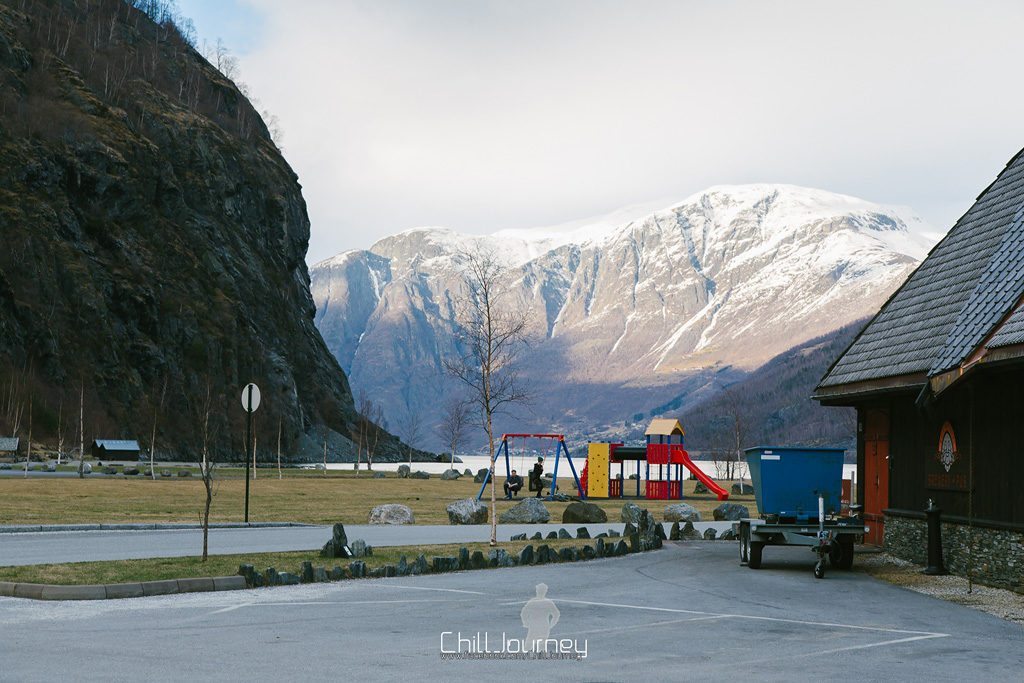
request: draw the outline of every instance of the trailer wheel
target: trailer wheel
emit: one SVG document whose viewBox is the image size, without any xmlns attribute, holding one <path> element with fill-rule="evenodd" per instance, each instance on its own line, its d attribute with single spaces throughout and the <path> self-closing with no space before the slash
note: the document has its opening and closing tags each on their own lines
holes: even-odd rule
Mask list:
<svg viewBox="0 0 1024 683">
<path fill-rule="evenodd" d="M 741 523 L 739 536 L 740 558 L 740 564 L 745 566 L 748 562 L 749 556 L 750 530 L 749 525 Z"/>
<path fill-rule="evenodd" d="M 831 566 L 837 568 L 841 568 L 842 556 L 842 550 L 841 545 L 837 542 L 833 542 L 830 547 L 828 553 L 829 561 Z"/>
<path fill-rule="evenodd" d="M 749 544 L 749 551 L 748 566 L 752 569 L 760 569 L 762 562 L 762 552 L 765 544 L 762 542 L 751 541 Z"/>
</svg>

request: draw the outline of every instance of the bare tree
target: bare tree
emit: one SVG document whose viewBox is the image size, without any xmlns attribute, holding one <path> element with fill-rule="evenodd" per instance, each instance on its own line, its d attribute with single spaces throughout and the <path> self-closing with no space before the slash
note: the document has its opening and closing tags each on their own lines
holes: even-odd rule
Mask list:
<svg viewBox="0 0 1024 683">
<path fill-rule="evenodd" d="M 150 474 L 152 479 L 156 481 L 155 464 L 155 442 L 159 416 L 163 411 L 167 390 L 168 379 L 165 375 L 163 382 L 159 403 L 154 405 L 150 446 Z"/>
<path fill-rule="evenodd" d="M 62 461 L 62 456 L 64 451 L 65 441 L 65 434 L 63 418 L 63 401 L 64 395 L 62 390 L 60 395 L 59 402 L 58 414 L 57 437 L 58 441 L 57 448 L 57 465 L 60 466 Z"/>
<path fill-rule="evenodd" d="M 84 478 L 85 473 L 84 468 L 84 387 L 84 377 L 80 389 L 80 404 L 79 427 L 79 462 L 78 473 L 80 478 Z"/>
<path fill-rule="evenodd" d="M 200 424 L 201 476 L 204 485 L 205 497 L 201 522 L 203 535 L 202 562 L 208 561 L 208 543 L 210 511 L 214 492 L 214 475 L 216 467 L 215 451 L 212 445 L 211 419 L 214 406 L 213 396 L 211 386 L 207 383 L 205 395 L 198 407 L 198 416 Z"/>
<path fill-rule="evenodd" d="M 30 468 L 33 434 L 33 398 L 30 392 L 28 400 L 28 440 L 26 452 L 26 458 L 24 476 L 27 477 Z"/>
<path fill-rule="evenodd" d="M 454 460 L 458 447 L 464 440 L 470 425 L 472 405 L 467 401 L 453 396 L 445 403 L 440 422 L 436 425 L 435 432 L 436 436 L 449 447 L 451 456 L 451 467 L 454 468 Z"/>
<path fill-rule="evenodd" d="M 372 471 L 373 458 L 383 430 L 385 427 L 383 409 L 365 394 L 360 392 L 357 409 L 358 417 L 357 431 L 358 439 L 358 446 L 357 460 L 355 470 L 359 470 L 359 454 L 365 448 L 367 459 L 367 470 Z"/>
<path fill-rule="evenodd" d="M 527 316 L 525 312 L 505 305 L 501 286 L 507 274 L 494 252 L 478 249 L 464 254 L 465 266 L 463 277 L 466 290 L 457 302 L 457 354 L 444 360 L 445 372 L 467 385 L 488 438 L 491 487 L 491 545 L 496 545 L 496 497 L 494 477 L 495 449 L 494 416 L 514 404 L 528 401 L 528 396 L 519 377 L 519 354 L 527 343 Z"/>
<path fill-rule="evenodd" d="M 279 418 L 279 425 L 277 443 L 277 464 L 278 468 L 279 480 L 283 479 L 282 474 L 281 454 L 282 440 L 282 434 L 283 418 Z"/>
<path fill-rule="evenodd" d="M 728 420 L 728 428 L 720 436 L 720 447 L 712 449 L 713 462 L 720 477 L 730 481 L 736 480 L 740 472 L 744 444 L 746 440 L 745 421 L 740 398 L 731 388 L 723 388 L 722 393 L 725 413 L 724 417 Z"/>
<path fill-rule="evenodd" d="M 410 407 L 401 420 L 398 427 L 402 437 L 406 442 L 408 462 L 411 467 L 412 461 L 412 454 L 423 435 L 422 415 L 415 408 Z"/>
</svg>

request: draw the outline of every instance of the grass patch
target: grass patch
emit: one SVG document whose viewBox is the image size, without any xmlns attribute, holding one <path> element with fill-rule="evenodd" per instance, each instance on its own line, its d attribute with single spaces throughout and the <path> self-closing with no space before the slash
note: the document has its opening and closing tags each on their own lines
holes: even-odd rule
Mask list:
<svg viewBox="0 0 1024 683">
<path fill-rule="evenodd" d="M 202 482 L 196 477 L 148 478 L 138 475 L 129 477 L 43 478 L 0 477 L 0 524 L 31 524 L 199 522 L 204 494 Z M 317 524 L 366 524 L 371 507 L 384 503 L 399 503 L 411 507 L 418 524 L 448 524 L 446 506 L 453 501 L 476 496 L 480 486 L 465 478 L 456 481 L 402 479 L 389 472 L 385 478 L 375 479 L 366 473 L 338 472 L 321 473 L 297 471 L 279 480 L 275 473 L 260 471 L 256 480 L 250 482 L 250 521 L 286 521 Z M 243 519 L 245 480 L 226 469 L 217 482 L 211 513 L 213 522 L 237 522 Z M 705 520 L 713 519 L 712 510 L 720 504 L 712 494 L 694 495 L 695 481 L 685 481 L 683 501 L 697 508 Z M 610 522 L 619 522 L 623 499 L 591 499 L 606 511 Z M 677 501 L 648 501 L 641 499 L 633 502 L 650 510 L 657 520 L 663 519 L 664 507 Z M 559 522 L 567 503 L 545 502 L 554 522 Z M 753 513 L 756 509 L 752 495 L 730 496 L 730 500 L 747 506 Z M 499 488 L 498 514 L 519 502 L 501 500 Z M 570 491 L 569 483 L 562 483 L 562 491 Z"/>
<path fill-rule="evenodd" d="M 230 555 L 211 555 L 205 563 L 198 557 L 159 558 L 0 567 L 0 581 L 65 585 L 128 583 L 156 580 L 236 575 L 240 564 L 249 563 L 262 573 L 268 567 L 299 574 L 302 562 L 307 561 L 329 569 L 337 565 L 344 567 L 354 560 L 341 558 L 320 558 L 318 551 L 296 551 L 292 552 L 256 553 Z M 390 564 L 396 564 L 403 554 L 410 563 L 420 554 L 425 555 L 429 563 L 433 556 L 457 556 L 461 547 L 466 547 L 471 553 L 478 550 L 486 554 L 493 548 L 487 543 L 465 543 L 418 546 L 400 546 L 374 547 L 372 556 L 359 558 L 367 564 L 368 570 Z M 497 547 L 517 556 L 525 546 L 532 544 L 535 549 L 544 543 L 555 549 L 593 545 L 595 540 L 558 540 L 499 542 Z"/>
</svg>

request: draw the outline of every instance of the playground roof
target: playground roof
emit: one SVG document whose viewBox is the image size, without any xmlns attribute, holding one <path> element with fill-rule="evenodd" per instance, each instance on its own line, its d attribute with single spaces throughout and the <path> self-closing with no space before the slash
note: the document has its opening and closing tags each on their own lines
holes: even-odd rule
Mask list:
<svg viewBox="0 0 1024 683">
<path fill-rule="evenodd" d="M 659 418 L 651 421 L 645 433 L 645 436 L 654 435 L 664 435 L 669 436 L 675 434 L 685 435 L 685 432 L 681 424 L 678 420 L 669 418 Z"/>
</svg>

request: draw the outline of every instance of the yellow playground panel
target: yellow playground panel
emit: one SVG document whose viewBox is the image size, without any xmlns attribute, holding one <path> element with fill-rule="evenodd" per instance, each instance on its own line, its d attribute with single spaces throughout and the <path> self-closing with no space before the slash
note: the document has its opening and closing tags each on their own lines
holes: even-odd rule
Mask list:
<svg viewBox="0 0 1024 683">
<path fill-rule="evenodd" d="M 609 498 L 609 475 L 610 443 L 589 443 L 588 450 L 587 469 L 588 473 L 587 484 L 587 498 Z"/>
</svg>

